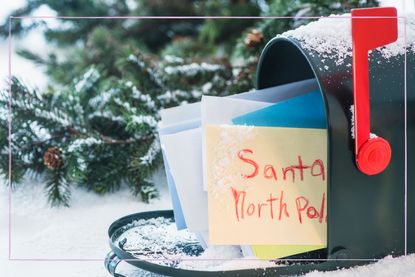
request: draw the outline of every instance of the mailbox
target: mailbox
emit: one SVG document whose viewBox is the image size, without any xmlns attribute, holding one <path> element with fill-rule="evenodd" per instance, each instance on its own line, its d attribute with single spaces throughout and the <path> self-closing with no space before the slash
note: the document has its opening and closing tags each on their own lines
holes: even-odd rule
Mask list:
<svg viewBox="0 0 415 277">
<path fill-rule="evenodd" d="M 284 36 L 274 38 L 267 44 L 260 58 L 257 73 L 257 87 L 261 89 L 313 78 L 317 80 L 326 112 L 328 132 L 328 222 L 327 258 L 362 259 L 381 258 L 389 254 L 400 255 L 415 251 L 415 178 L 413 169 L 415 154 L 413 147 L 415 126 L 414 117 L 415 53 L 404 48 L 404 53 L 386 57 L 379 49 L 374 49 L 369 55 L 367 44 L 377 47 L 397 40 L 397 20 L 395 8 L 357 9 L 352 14 L 353 44 L 348 48 L 349 54 L 343 56 L 341 62 L 332 55 L 319 52 L 309 47 L 305 41 L 293 31 Z M 358 153 L 358 141 L 362 136 L 378 140 L 368 153 Z M 325 25 L 320 21 L 319 28 L 331 29 L 338 19 L 334 18 Z M 327 41 L 338 42 L 329 37 L 332 32 L 327 32 Z M 381 41 L 381 45 L 376 45 L 376 40 Z M 370 163 L 365 165 L 359 165 L 359 158 L 361 163 Z M 382 38 L 376 37 L 381 32 Z M 373 40 L 368 43 L 362 40 Z M 306 32 L 307 28 L 299 31 Z"/>
</svg>

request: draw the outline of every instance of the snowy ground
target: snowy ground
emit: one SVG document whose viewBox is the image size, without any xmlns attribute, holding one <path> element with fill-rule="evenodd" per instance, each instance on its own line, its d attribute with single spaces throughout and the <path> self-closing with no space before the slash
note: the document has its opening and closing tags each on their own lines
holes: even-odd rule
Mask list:
<svg viewBox="0 0 415 277">
<path fill-rule="evenodd" d="M 39 276 L 57 276 L 62 277 L 89 276 L 94 277 L 109 276 L 103 266 L 103 260 L 109 249 L 107 235 L 108 226 L 115 220 L 128 214 L 142 211 L 158 209 L 170 209 L 169 195 L 165 185 L 160 188 L 162 197 L 150 204 L 145 204 L 132 197 L 129 191 L 125 189 L 110 195 L 101 196 L 78 189 L 72 190 L 72 197 L 71 208 L 50 208 L 46 202 L 43 186 L 35 181 L 29 181 L 19 186 L 12 194 L 11 219 L 11 257 L 16 261 L 8 261 L 8 191 L 2 181 L 0 187 L 0 276 L 14 277 Z M 158 183 L 165 184 L 161 174 L 155 178 Z M 38 261 L 24 261 L 18 259 L 34 259 Z M 67 259 L 76 261 L 58 261 Z M 51 259 L 56 261 L 43 261 Z M 128 271 L 128 266 L 123 268 Z"/>
<path fill-rule="evenodd" d="M 164 175 L 160 174 L 155 177 L 157 183 L 162 184 L 160 188 L 162 197 L 150 204 L 143 204 L 133 197 L 126 189 L 110 195 L 100 196 L 77 189 L 73 190 L 71 208 L 49 208 L 46 202 L 42 185 L 35 181 L 29 181 L 17 188 L 12 196 L 12 215 L 11 220 L 12 240 L 11 257 L 16 260 L 8 261 L 8 191 L 4 185 L 0 186 L 0 276 L 15 277 L 37 276 L 47 277 L 51 276 L 68 277 L 83 276 L 94 277 L 109 276 L 103 266 L 103 259 L 109 249 L 106 234 L 109 225 L 118 218 L 128 214 L 148 210 L 170 208 L 168 192 L 165 186 Z M 387 258 L 374 265 L 327 273 L 316 272 L 310 273 L 308 277 L 330 276 L 415 276 L 415 255 L 395 259 Z M 124 265 L 119 269 L 130 276 L 143 276 L 142 272 L 135 270 L 128 266 Z M 51 258 L 52 261 L 44 261 Z M 61 261 L 66 259 L 71 261 Z"/>
</svg>

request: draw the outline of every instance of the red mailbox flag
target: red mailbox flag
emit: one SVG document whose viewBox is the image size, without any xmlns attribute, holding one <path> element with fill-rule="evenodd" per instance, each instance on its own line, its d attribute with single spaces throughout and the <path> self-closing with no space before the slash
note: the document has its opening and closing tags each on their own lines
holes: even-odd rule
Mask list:
<svg viewBox="0 0 415 277">
<path fill-rule="evenodd" d="M 391 149 L 388 141 L 380 137 L 370 137 L 370 114 L 369 81 L 368 52 L 373 49 L 393 42 L 397 40 L 398 33 L 397 26 L 397 12 L 395 8 L 369 8 L 365 9 L 355 9 L 351 11 L 352 19 L 353 59 L 354 110 L 355 149 L 356 163 L 360 171 L 368 175 L 372 175 L 380 173 L 385 170 L 389 163 L 391 158 Z"/>
</svg>

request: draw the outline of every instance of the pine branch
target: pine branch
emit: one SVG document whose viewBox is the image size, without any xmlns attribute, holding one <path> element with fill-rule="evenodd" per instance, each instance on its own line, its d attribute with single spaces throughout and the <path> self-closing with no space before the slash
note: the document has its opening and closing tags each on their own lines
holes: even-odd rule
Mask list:
<svg viewBox="0 0 415 277">
<path fill-rule="evenodd" d="M 138 54 L 136 55 L 130 54 L 124 64 L 126 68 L 124 70 L 128 72 L 128 68 L 135 78 L 138 78 L 138 82 L 139 88 L 146 92 L 150 95 L 156 95 L 161 93 L 165 89 L 163 84 L 157 75 L 152 68 L 152 67 L 144 58 L 142 54 Z"/>
<path fill-rule="evenodd" d="M 138 148 L 137 146 L 135 153 L 133 153 L 131 161 L 128 168 L 128 174 L 126 180 L 134 195 L 139 195 L 144 202 L 149 202 L 150 199 L 157 198 L 159 195 L 157 190 L 154 186 L 150 179 L 153 174 L 158 168 L 162 160 L 160 147 L 158 139 L 154 139 L 153 141 L 145 144 L 141 144 Z"/>
<path fill-rule="evenodd" d="M 135 189 L 139 188 L 139 190 L 133 190 L 133 192 L 136 196 L 137 195 L 139 194 L 141 198 L 145 203 L 149 203 L 151 199 L 154 199 L 159 197 L 159 193 L 156 188 L 155 188 L 153 183 L 147 180 L 142 180 L 139 186 L 138 187 L 134 187 Z"/>
<path fill-rule="evenodd" d="M 71 193 L 65 170 L 65 167 L 63 167 L 53 170 L 48 170 L 46 173 L 44 178 L 45 182 L 45 187 L 47 194 L 49 203 L 53 206 L 58 206 L 62 205 L 68 207 L 69 207 L 69 201 Z"/>
<path fill-rule="evenodd" d="M 63 111 L 51 106 L 50 99 L 46 98 L 36 90 L 30 90 L 24 85 L 16 77 L 12 77 L 11 83 L 12 99 L 11 99 L 14 123 L 21 123 L 36 122 L 44 127 L 51 129 L 63 128 L 68 127 L 73 125 L 71 118 Z M 0 105 L 8 105 L 9 99 L 8 94 L 0 94 Z"/>
<path fill-rule="evenodd" d="M 23 163 L 17 159 L 14 159 L 12 154 L 11 173 L 11 175 L 9 175 L 9 157 L 8 152 L 2 152 L 0 155 L 0 174 L 4 177 L 6 185 L 12 185 L 12 187 L 16 186 L 16 184 L 20 183 L 27 171 L 27 169 Z M 11 184 L 10 183 L 9 181 L 11 181 Z"/>
<path fill-rule="evenodd" d="M 17 49 L 16 52 L 18 55 L 33 62 L 34 64 L 39 65 L 46 65 L 49 63 L 39 55 L 27 49 Z"/>
</svg>

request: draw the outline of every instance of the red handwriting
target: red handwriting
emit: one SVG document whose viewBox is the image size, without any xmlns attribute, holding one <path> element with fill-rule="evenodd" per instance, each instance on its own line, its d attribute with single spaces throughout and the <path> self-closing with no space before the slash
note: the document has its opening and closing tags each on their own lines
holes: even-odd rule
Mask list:
<svg viewBox="0 0 415 277">
<path fill-rule="evenodd" d="M 311 168 L 311 175 L 314 176 L 322 176 L 322 179 L 324 182 L 325 178 L 325 169 L 323 161 L 319 159 L 315 160 Z M 319 172 L 317 173 L 314 172 L 315 169 L 319 169 Z"/>
<path fill-rule="evenodd" d="M 277 197 L 271 193 L 262 202 L 254 202 L 249 200 L 247 191 L 243 190 L 238 190 L 232 187 L 231 190 L 234 202 L 234 211 L 237 222 L 245 219 L 254 217 L 259 219 L 264 218 L 274 219 L 280 221 L 290 218 L 289 204 L 285 199 L 285 194 L 284 189 L 280 191 L 279 197 Z M 325 193 L 323 193 L 319 211 L 315 206 L 311 205 L 309 200 L 304 196 L 300 196 L 295 199 L 295 203 L 298 221 L 301 225 L 306 217 L 311 220 L 317 220 L 321 223 L 327 223 L 327 217 L 325 214 Z"/>
<path fill-rule="evenodd" d="M 249 164 L 253 166 L 254 168 L 252 173 L 247 175 L 243 174 L 241 175 L 245 178 L 252 178 L 258 175 L 259 166 L 258 165 L 254 160 L 248 159 L 243 156 L 243 153 L 249 153 L 253 154 L 253 151 L 249 149 L 244 149 L 238 152 L 238 157 L 244 162 Z"/>
<path fill-rule="evenodd" d="M 305 212 L 308 218 L 311 219 L 319 218 L 319 222 L 322 223 L 324 217 L 325 217 L 324 213 L 325 205 L 325 193 L 323 193 L 320 211 L 319 211 L 313 206 L 309 204 L 309 200 L 305 197 L 304 196 L 300 196 L 296 198 L 296 205 L 298 217 L 300 223 L 303 223 L 303 213 Z"/>
<path fill-rule="evenodd" d="M 267 213 L 262 211 L 264 211 L 263 207 L 268 207 L 269 215 L 271 219 L 274 219 L 274 210 L 277 209 L 278 213 L 278 220 L 282 221 L 283 217 L 289 218 L 290 216 L 287 204 L 284 199 L 284 191 L 281 191 L 279 197 L 274 197 L 272 193 L 270 193 L 268 198 L 263 202 L 255 203 L 246 201 L 247 192 L 243 190 L 237 190 L 231 186 L 231 190 L 234 201 L 234 207 L 235 215 L 238 221 L 239 221 L 245 218 L 245 215 L 250 217 L 253 216 L 260 218 L 267 215 Z"/>
<path fill-rule="evenodd" d="M 304 181 L 308 171 L 308 176 L 321 178 L 322 181 L 325 181 L 326 177 L 325 168 L 324 162 L 320 159 L 314 160 L 312 164 L 308 165 L 303 162 L 301 155 L 297 155 L 297 164 L 287 166 L 285 167 L 281 167 L 281 172 L 282 180 L 287 181 L 295 182 L 298 177 L 300 181 Z M 242 149 L 237 154 L 238 158 L 245 164 L 249 164 L 252 169 L 249 173 L 242 173 L 243 178 L 253 178 L 258 176 L 259 172 L 260 166 L 253 158 L 254 151 L 250 149 Z M 266 179 L 272 179 L 276 181 L 278 180 L 278 168 L 270 164 L 266 164 L 263 168 L 262 176 Z M 249 154 L 251 156 L 248 159 Z"/>
</svg>

